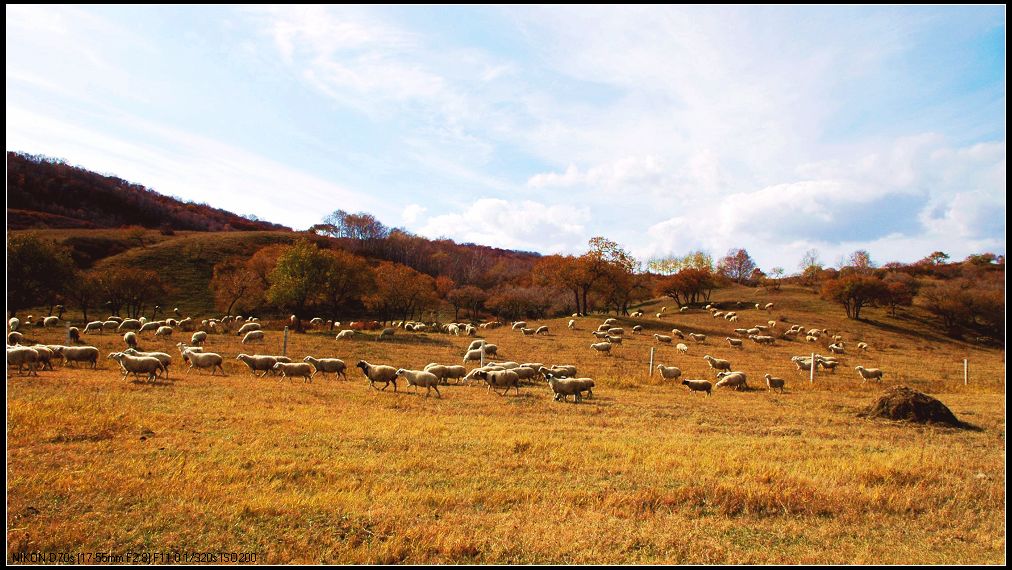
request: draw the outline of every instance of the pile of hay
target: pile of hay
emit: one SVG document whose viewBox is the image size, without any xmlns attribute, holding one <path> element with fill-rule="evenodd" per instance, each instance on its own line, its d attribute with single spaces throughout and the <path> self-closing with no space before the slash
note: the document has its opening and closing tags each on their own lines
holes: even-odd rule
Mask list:
<svg viewBox="0 0 1012 570">
<path fill-rule="evenodd" d="M 920 392 L 904 386 L 892 386 L 881 397 L 864 412 L 860 415 L 864 417 L 879 418 L 894 420 L 904 420 L 919 423 L 936 423 L 959 427 L 964 426 L 954 415 L 949 408 L 936 399 Z"/>
</svg>

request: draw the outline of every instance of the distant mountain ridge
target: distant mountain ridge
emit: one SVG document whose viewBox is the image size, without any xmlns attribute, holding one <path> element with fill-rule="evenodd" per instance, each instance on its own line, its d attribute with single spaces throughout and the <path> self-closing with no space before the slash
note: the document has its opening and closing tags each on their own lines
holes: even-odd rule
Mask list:
<svg viewBox="0 0 1012 570">
<path fill-rule="evenodd" d="M 46 156 L 7 151 L 7 226 L 9 230 L 40 228 L 73 228 L 90 229 L 138 226 L 155 229 L 206 231 L 253 231 L 290 230 L 287 226 L 246 218 L 231 212 L 203 204 L 184 202 L 114 176 L 102 175 Z"/>
</svg>

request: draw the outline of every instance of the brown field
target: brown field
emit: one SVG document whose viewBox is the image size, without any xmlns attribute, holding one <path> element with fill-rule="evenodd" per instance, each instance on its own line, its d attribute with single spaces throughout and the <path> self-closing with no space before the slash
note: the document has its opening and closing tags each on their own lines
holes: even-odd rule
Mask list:
<svg viewBox="0 0 1012 570">
<path fill-rule="evenodd" d="M 898 319 L 869 309 L 870 323 L 854 323 L 810 293 L 793 288 L 772 296 L 734 288 L 716 293 L 718 300 L 775 301 L 773 314 L 744 307 L 736 325 L 699 310 L 658 320 L 652 316 L 662 302 L 645 307 L 648 319 L 621 319 L 628 339 L 608 357 L 588 348 L 602 316 L 581 317 L 577 332 L 565 329 L 566 319 L 549 320 L 551 337 L 525 337 L 504 327 L 485 334 L 507 360 L 573 364 L 597 382 L 593 398 L 579 404 L 554 402 L 545 383 L 524 386 L 519 395 L 499 396 L 478 385 L 441 387 L 441 400 L 401 386 L 398 393 L 371 390 L 354 364 L 359 359 L 417 369 L 429 362 L 458 363 L 469 338 L 399 332 L 393 342 L 335 341 L 329 332 L 291 335 L 288 355 L 338 356 L 349 364 L 349 382 L 318 376 L 313 383 L 252 378 L 235 354 L 278 352 L 281 332 L 269 332 L 266 346 L 242 347 L 235 336 L 212 336 L 206 348 L 225 355 L 228 377 L 188 374 L 174 362 L 170 382 L 125 382 L 105 354 L 124 347 L 119 334 L 85 335 L 104 355 L 97 371 L 62 367 L 31 377 L 8 374 L 8 563 L 17 552 L 257 552 L 261 563 L 546 563 L 1001 564 L 1005 562 L 1005 352 L 976 348 L 935 335 L 915 308 Z M 814 350 L 805 341 L 733 350 L 722 340 L 733 329 L 784 317 L 778 328 L 795 322 L 843 333 L 850 349 L 836 375 L 820 372 L 811 386 L 788 359 Z M 978 430 L 961 430 L 858 418 L 856 414 L 888 386 L 903 383 L 932 394 Z M 748 374 L 751 392 L 716 391 L 710 399 L 647 375 L 649 347 L 658 346 L 657 361 L 680 366 L 687 378 L 711 378 L 703 354 L 726 358 Z M 688 355 L 629 332 L 636 321 L 663 333 L 673 328 L 712 335 L 702 347 L 688 340 Z M 885 383 L 862 385 L 854 365 L 885 369 Z M 761 378 L 768 372 L 788 380 L 785 395 L 767 392 Z M 172 342 L 144 334 L 142 348 L 178 354 Z M 61 344 L 64 332 L 30 329 L 30 337 Z M 970 358 L 970 385 L 963 386 L 962 358 Z M 859 339 L 872 345 L 867 355 L 854 353 Z"/>
</svg>

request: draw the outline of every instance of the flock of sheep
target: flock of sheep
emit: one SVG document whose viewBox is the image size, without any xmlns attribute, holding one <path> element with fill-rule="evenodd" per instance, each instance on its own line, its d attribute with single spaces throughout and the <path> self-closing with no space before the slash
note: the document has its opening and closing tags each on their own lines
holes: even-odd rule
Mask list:
<svg viewBox="0 0 1012 570">
<path fill-rule="evenodd" d="M 574 365 L 546 365 L 537 362 L 485 361 L 497 356 L 498 346 L 477 338 L 465 351 L 461 365 L 430 363 L 420 371 L 359 361 L 356 365 L 375 390 L 375 383 L 383 383 L 383 391 L 392 383 L 396 393 L 398 378 L 410 386 L 426 388 L 426 398 L 434 390 L 440 398 L 439 386 L 451 381 L 484 381 L 489 389 L 505 395 L 512 389 L 518 394 L 521 382 L 542 379 L 560 401 L 573 395 L 575 403 L 582 401 L 584 393 L 592 397 L 593 379 L 578 377 Z M 107 358 L 117 363 L 125 379 L 130 375 L 144 375 L 150 382 L 162 377 L 168 379 L 172 356 L 163 352 L 142 352 L 138 350 L 138 334 L 152 330 L 156 337 L 171 337 L 175 330 L 191 331 L 190 344 L 177 342 L 180 358 L 189 365 L 187 374 L 194 368 L 224 375 L 223 356 L 203 349 L 209 333 L 225 334 L 234 331 L 243 344 L 265 341 L 265 333 L 257 319 L 229 316 L 219 319 L 194 320 L 190 317 L 160 321 L 114 318 L 87 323 L 83 333 L 122 332 L 126 349 L 108 354 Z M 52 370 L 53 360 L 97 366 L 100 351 L 94 346 L 21 344 L 25 337 L 17 328 L 24 326 L 17 318 L 10 318 L 7 350 L 8 364 L 36 375 L 39 368 Z M 345 362 L 340 359 L 306 356 L 302 362 L 292 362 L 289 357 L 244 353 L 236 356 L 254 376 L 279 375 L 283 378 L 301 377 L 309 383 L 318 373 L 331 374 L 347 379 Z M 794 325 L 780 335 L 781 340 L 794 340 L 803 335 L 810 343 L 825 337 L 832 339 L 828 347 L 834 356 L 796 356 L 791 359 L 800 372 L 809 372 L 813 367 L 834 371 L 839 363 L 837 355 L 845 353 L 843 338 L 824 329 L 805 329 L 799 325 Z M 702 357 L 716 374 L 716 383 L 702 379 L 680 379 L 681 383 L 691 391 L 712 394 L 713 387 L 748 388 L 746 372 L 733 370 L 730 361 L 707 355 Z M 504 323 L 496 321 L 473 325 L 469 323 L 423 323 L 415 321 L 398 321 L 378 332 L 376 341 L 393 338 L 397 328 L 415 332 L 437 331 L 453 335 L 476 336 L 479 330 L 502 327 Z M 774 345 L 777 321 L 770 320 L 749 328 L 736 328 L 725 340 L 731 348 L 743 349 L 745 337 L 759 345 Z M 598 353 L 608 353 L 623 342 L 625 331 L 614 318 L 608 318 L 591 333 L 600 341 L 589 345 Z M 700 333 L 684 333 L 675 327 L 669 335 L 653 334 L 654 342 L 671 344 L 675 337 L 705 344 L 708 336 Z M 529 327 L 525 321 L 512 322 L 512 329 L 526 336 L 550 334 L 547 326 Z M 679 381 L 683 372 L 678 367 L 658 364 L 656 368 L 664 380 Z M 882 379 L 883 373 L 880 369 L 856 366 L 862 381 Z M 708 304 L 711 317 L 736 322 L 739 317 L 736 311 L 721 311 Z M 786 381 L 766 373 L 765 379 L 768 389 L 783 392 Z M 355 337 L 358 323 L 352 322 L 335 336 L 338 341 Z M 315 318 L 309 321 L 311 327 L 340 328 L 341 323 Z M 37 322 L 39 327 L 60 326 L 60 319 L 51 315 Z M 68 341 L 79 344 L 81 332 L 75 327 L 68 327 Z M 574 314 L 567 326 L 576 330 L 579 314 Z M 689 351 L 687 344 L 679 343 L 675 346 L 682 354 Z M 772 311 L 773 303 L 755 306 L 760 310 Z M 634 325 L 632 334 L 642 334 L 643 325 Z M 861 342 L 856 345 L 859 350 L 867 350 L 867 343 Z M 467 363 L 479 363 L 478 367 L 468 371 Z M 663 318 L 667 307 L 662 307 L 656 317 Z M 642 317 L 642 310 L 631 315 Z M 33 322 L 30 315 L 25 324 Z"/>
</svg>

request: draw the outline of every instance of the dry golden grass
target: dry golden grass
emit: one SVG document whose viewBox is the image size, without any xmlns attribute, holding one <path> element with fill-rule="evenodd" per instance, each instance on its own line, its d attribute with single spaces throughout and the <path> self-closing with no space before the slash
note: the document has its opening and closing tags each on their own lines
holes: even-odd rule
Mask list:
<svg viewBox="0 0 1012 570">
<path fill-rule="evenodd" d="M 867 355 L 848 355 L 835 375 L 818 374 L 814 386 L 794 370 L 788 356 L 812 351 L 805 341 L 733 350 L 721 341 L 733 327 L 766 322 L 768 313 L 743 308 L 738 326 L 700 312 L 668 317 L 659 326 L 711 333 L 705 347 L 691 344 L 688 356 L 660 345 L 658 361 L 682 367 L 685 377 L 712 379 L 702 354 L 730 359 L 758 387 L 766 371 L 788 379 L 787 393 L 720 391 L 708 398 L 646 376 L 651 337 L 628 334 L 634 321 L 653 326 L 657 319 L 623 320 L 628 339 L 608 357 L 589 348 L 599 316 L 581 318 L 578 331 L 565 330 L 566 319 L 548 320 L 553 336 L 528 338 L 504 328 L 487 333 L 504 359 L 574 364 L 597 381 L 594 398 L 579 404 L 553 402 L 544 383 L 523 387 L 519 396 L 498 396 L 477 385 L 446 387 L 441 400 L 400 386 L 400 392 L 370 390 L 359 369 L 350 368 L 348 381 L 317 377 L 313 383 L 252 378 L 235 356 L 238 352 L 276 352 L 281 332 L 270 332 L 266 347 L 242 347 L 234 336 L 212 336 L 207 348 L 225 355 L 227 377 L 182 373 L 175 363 L 168 384 L 122 382 L 109 359 L 96 371 L 70 368 L 8 378 L 8 562 L 16 552 L 254 551 L 273 563 L 858 563 L 873 564 L 1005 562 L 1004 354 L 923 337 L 930 332 L 909 323 L 894 329 L 847 322 L 804 292 L 790 291 L 776 297 L 775 318 L 842 331 L 852 348 L 859 337 L 873 346 Z M 418 369 L 431 361 L 457 364 L 469 339 L 399 332 L 394 342 L 335 341 L 331 334 L 292 335 L 288 354 L 342 357 L 351 368 L 358 359 Z M 884 368 L 887 386 L 901 382 L 933 394 L 979 431 L 907 425 L 855 417 L 882 389 L 859 382 L 856 364 Z M 123 347 L 119 334 L 87 337 L 105 353 Z M 173 341 L 154 341 L 145 332 L 143 347 L 177 354 Z M 962 359 L 971 354 L 971 384 L 962 385 Z M 31 330 L 48 342 L 60 342 L 61 332 Z"/>
</svg>

